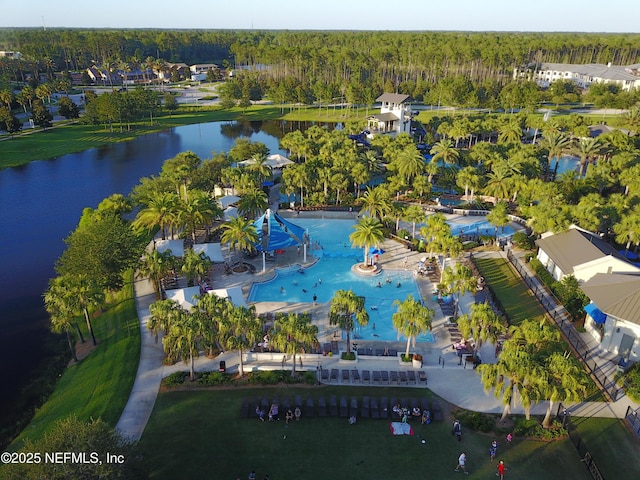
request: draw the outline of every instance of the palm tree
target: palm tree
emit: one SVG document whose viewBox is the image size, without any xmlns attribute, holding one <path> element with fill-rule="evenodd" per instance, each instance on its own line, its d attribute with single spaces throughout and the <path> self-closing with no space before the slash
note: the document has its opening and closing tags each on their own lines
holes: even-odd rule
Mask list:
<svg viewBox="0 0 640 480">
<path fill-rule="evenodd" d="M 496 364 L 483 364 L 478 367 L 481 375 L 481 380 L 486 391 L 493 389 L 496 398 L 501 398 L 504 406 L 501 421 L 511 412 L 511 405 L 520 402 L 524 408 L 526 418 L 530 419 L 530 406 L 542 397 L 541 381 L 544 377 L 544 371 L 543 364 L 549 352 L 549 346 L 560 338 L 558 330 L 543 319 L 542 321 L 526 320 L 510 329 L 511 337 L 504 342 L 503 349 Z"/>
<path fill-rule="evenodd" d="M 522 136 L 522 129 L 518 121 L 511 121 L 504 124 L 501 129 L 498 138 L 498 143 L 520 143 Z"/>
<path fill-rule="evenodd" d="M 311 324 L 311 320 L 308 314 L 289 313 L 276 319 L 270 336 L 270 340 L 274 347 L 280 351 L 288 355 L 292 355 L 292 377 L 295 377 L 296 359 L 296 354 L 303 353 L 318 344 L 318 327 Z"/>
<path fill-rule="evenodd" d="M 242 216 L 246 216 L 251 219 L 254 219 L 263 214 L 269 207 L 268 198 L 264 191 L 258 188 L 254 188 L 244 193 L 238 204 L 238 211 Z"/>
<path fill-rule="evenodd" d="M 69 284 L 69 276 L 61 276 L 50 280 L 48 287 L 43 296 L 45 307 L 50 316 L 56 316 L 56 323 L 62 322 L 61 316 L 67 316 L 70 323 L 77 313 L 76 300 L 73 296 Z M 86 341 L 78 324 L 74 319 L 73 325 L 82 344 Z"/>
<path fill-rule="evenodd" d="M 477 285 L 477 281 L 473 276 L 471 269 L 465 265 L 457 263 L 454 268 L 448 266 L 443 270 L 441 282 L 438 286 L 439 290 L 448 295 L 453 293 L 455 296 L 455 300 L 454 317 L 457 317 L 459 308 L 460 296 L 465 294 L 467 291 L 475 293 Z"/>
<path fill-rule="evenodd" d="M 404 209 L 403 215 L 404 219 L 412 223 L 412 237 L 415 237 L 415 231 L 416 223 L 419 222 L 424 221 L 426 217 L 424 212 L 420 206 L 411 204 Z"/>
<path fill-rule="evenodd" d="M 233 350 L 238 350 L 239 356 L 239 376 L 244 376 L 243 363 L 243 351 L 252 347 L 262 337 L 262 323 L 255 313 L 255 307 L 231 306 L 227 311 L 225 326 L 220 329 L 220 337 L 224 347 Z"/>
<path fill-rule="evenodd" d="M 159 226 L 162 233 L 162 240 L 166 240 L 166 233 L 167 227 L 171 225 L 177 217 L 179 201 L 177 194 L 170 192 L 156 192 L 146 201 L 146 206 L 139 211 L 133 223 L 134 228 L 145 228 L 151 231 L 154 227 Z"/>
<path fill-rule="evenodd" d="M 223 232 L 221 237 L 221 241 L 230 244 L 230 249 L 233 251 L 241 251 L 245 249 L 252 250 L 257 243 L 259 238 L 255 227 L 252 222 L 241 217 L 237 217 L 225 222 L 222 226 Z"/>
<path fill-rule="evenodd" d="M 603 146 L 598 138 L 580 138 L 576 145 L 574 147 L 573 152 L 580 157 L 580 176 L 584 177 L 586 173 L 587 164 L 594 159 L 602 150 Z"/>
<path fill-rule="evenodd" d="M 208 326 L 203 332 L 204 347 L 208 349 L 208 355 L 213 356 L 215 346 L 222 349 L 222 340 L 225 336 L 231 322 L 228 321 L 229 313 L 234 306 L 228 299 L 220 297 L 214 294 L 207 293 L 197 296 L 197 309 L 207 320 Z"/>
<path fill-rule="evenodd" d="M 87 327 L 92 339 L 93 345 L 97 345 L 89 310 L 90 306 L 98 306 L 103 304 L 105 298 L 104 293 L 97 282 L 86 275 L 69 276 L 68 288 L 70 289 L 69 295 L 75 298 L 77 309 L 83 313 L 86 321 Z"/>
<path fill-rule="evenodd" d="M 552 159 L 556 159 L 556 163 L 561 157 L 571 149 L 571 140 L 564 132 L 552 130 L 553 131 L 545 131 L 543 138 L 537 143 L 540 147 L 548 150 L 547 163 L 547 172 L 551 167 Z"/>
<path fill-rule="evenodd" d="M 442 159 L 445 164 L 453 165 L 456 164 L 459 157 L 459 151 L 455 148 L 451 139 L 444 139 L 434 144 L 430 151 L 433 156 L 432 158 L 432 162 L 436 162 L 441 159 Z"/>
<path fill-rule="evenodd" d="M 510 221 L 508 214 L 508 207 L 507 203 L 502 201 L 497 203 L 491 211 L 487 214 L 486 219 L 489 222 L 495 227 L 495 236 L 497 239 L 498 229 L 501 228 L 504 232 L 504 227 L 508 225 Z"/>
<path fill-rule="evenodd" d="M 193 190 L 191 195 L 179 202 L 178 219 L 181 225 L 191 236 L 194 243 L 196 243 L 196 232 L 199 227 L 209 226 L 215 218 L 219 218 L 222 214 L 221 208 L 211 198 L 207 193 L 199 190 Z"/>
<path fill-rule="evenodd" d="M 151 304 L 149 308 L 150 314 L 150 318 L 147 324 L 147 327 L 153 335 L 156 344 L 160 333 L 167 334 L 171 325 L 176 322 L 179 318 L 183 309 L 177 302 L 171 299 L 157 301 Z"/>
<path fill-rule="evenodd" d="M 51 323 L 51 328 L 54 333 L 58 333 L 65 332 L 68 344 L 73 359 L 76 363 L 78 360 L 73 340 L 71 336 L 71 331 L 75 328 L 79 334 L 83 342 L 82 334 L 76 322 L 71 323 L 74 316 L 68 300 L 65 297 L 67 293 L 64 288 L 60 288 L 60 282 L 57 281 L 60 277 L 50 280 L 48 289 L 43 296 L 46 310 L 49 315 Z"/>
<path fill-rule="evenodd" d="M 585 398 L 586 395 L 588 378 L 584 369 L 569 352 L 562 353 L 556 352 L 548 357 L 545 363 L 543 383 L 545 398 L 549 401 L 542 426 L 546 428 L 551 427 L 551 414 L 554 402 L 578 402 Z"/>
<path fill-rule="evenodd" d="M 252 163 L 248 164 L 245 168 L 255 176 L 258 185 L 262 186 L 262 182 L 270 178 L 272 174 L 272 170 L 271 166 L 267 162 L 267 155 L 263 153 L 257 153 L 252 155 L 250 159 Z"/>
<path fill-rule="evenodd" d="M 175 258 L 170 250 L 163 252 L 154 249 L 150 252 L 147 252 L 140 260 L 138 266 L 138 275 L 149 278 L 153 284 L 156 300 L 162 299 L 162 287 L 161 280 L 170 273 L 175 266 Z"/>
<path fill-rule="evenodd" d="M 300 197 L 301 207 L 304 208 L 304 188 L 309 186 L 307 171 L 304 164 L 294 164 L 285 169 L 282 174 L 282 181 L 285 186 L 291 186 L 295 185 L 300 188 Z"/>
<path fill-rule="evenodd" d="M 361 213 L 367 213 L 376 219 L 380 220 L 391 211 L 392 207 L 391 199 L 387 190 L 381 186 L 379 186 L 372 188 L 368 187 L 365 193 L 360 197 Z"/>
<path fill-rule="evenodd" d="M 640 244 L 640 207 L 636 207 L 621 219 L 620 222 L 613 225 L 613 230 L 616 235 L 616 241 L 620 244 L 625 244 L 625 256 L 632 244 L 636 245 Z"/>
<path fill-rule="evenodd" d="M 465 198 L 469 203 L 473 202 L 474 192 L 476 190 L 480 187 L 481 183 L 481 177 L 477 172 L 476 168 L 471 166 L 467 166 L 458 171 L 456 178 L 456 183 L 459 187 L 464 188 L 465 192 Z M 469 197 L 469 190 L 471 190 L 471 194 Z"/>
<path fill-rule="evenodd" d="M 509 187 L 507 179 L 509 178 L 509 174 L 503 169 L 496 169 L 486 175 L 488 180 L 484 188 L 484 194 L 488 196 L 492 196 L 497 199 L 507 199 L 509 196 Z"/>
<path fill-rule="evenodd" d="M 10 112 L 11 109 L 11 104 L 14 98 L 13 92 L 9 89 L 5 88 L 0 90 L 0 103 L 2 103 L 6 104 Z"/>
<path fill-rule="evenodd" d="M 406 184 L 411 185 L 413 178 L 424 173 L 426 163 L 425 159 L 418 149 L 414 146 L 410 146 L 401 151 L 396 160 L 398 172 L 405 180 Z"/>
<path fill-rule="evenodd" d="M 199 284 L 203 277 L 208 273 L 212 263 L 211 260 L 204 252 L 196 253 L 193 249 L 189 248 L 185 252 L 183 257 L 181 270 L 187 276 L 188 284 L 191 287 L 196 279 Z"/>
<path fill-rule="evenodd" d="M 365 301 L 364 297 L 358 296 L 351 290 L 338 290 L 334 295 L 329 308 L 329 317 L 330 325 L 338 325 L 342 330 L 346 332 L 347 342 L 347 352 L 351 352 L 350 334 L 356 324 L 363 326 L 368 325 L 369 317 L 365 307 Z"/>
<path fill-rule="evenodd" d="M 190 378 L 191 382 L 195 380 L 195 373 L 194 368 L 195 358 L 199 357 L 199 351 L 203 341 L 203 334 L 202 325 L 198 320 L 198 316 L 189 313 L 180 306 L 175 321 L 170 324 L 168 332 L 162 339 L 164 350 L 169 358 L 175 360 L 181 357 L 185 364 L 189 365 Z"/>
<path fill-rule="evenodd" d="M 415 338 L 420 335 L 430 331 L 434 312 L 433 310 L 423 306 L 421 302 L 414 300 L 412 295 L 409 295 L 404 301 L 396 300 L 392 304 L 398 307 L 397 312 L 392 315 L 392 320 L 394 328 L 398 331 L 399 336 L 404 335 L 407 339 L 405 357 L 408 359 L 411 339 L 415 348 Z"/>
<path fill-rule="evenodd" d="M 382 225 L 376 218 L 368 217 L 362 217 L 357 224 L 352 227 L 356 230 L 350 234 L 349 238 L 353 247 L 364 247 L 364 254 L 363 267 L 368 267 L 368 255 L 370 247 L 379 247 L 384 238 L 384 234 Z"/>
<path fill-rule="evenodd" d="M 481 349 L 483 342 L 488 340 L 495 344 L 498 340 L 499 336 L 506 333 L 506 325 L 502 318 L 495 314 L 490 304 L 486 303 L 477 303 L 472 305 L 470 313 L 462 316 L 458 319 L 457 324 L 460 331 L 464 338 L 473 338 L 475 341 L 475 350 L 474 354 Z"/>
</svg>

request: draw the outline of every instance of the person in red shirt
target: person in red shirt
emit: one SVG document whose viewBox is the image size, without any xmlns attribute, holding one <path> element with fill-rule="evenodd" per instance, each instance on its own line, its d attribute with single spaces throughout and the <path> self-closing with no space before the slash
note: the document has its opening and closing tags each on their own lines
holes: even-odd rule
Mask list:
<svg viewBox="0 0 640 480">
<path fill-rule="evenodd" d="M 505 479 L 504 478 L 504 474 L 506 469 L 503 461 L 501 460 L 500 460 L 498 465 L 497 466 L 497 474 L 496 474 L 499 478 L 501 480 Z"/>
</svg>

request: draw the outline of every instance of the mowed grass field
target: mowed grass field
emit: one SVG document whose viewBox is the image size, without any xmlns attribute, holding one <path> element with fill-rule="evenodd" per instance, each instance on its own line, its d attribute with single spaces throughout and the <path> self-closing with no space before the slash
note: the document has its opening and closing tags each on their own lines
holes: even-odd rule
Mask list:
<svg viewBox="0 0 640 480">
<path fill-rule="evenodd" d="M 476 258 L 475 263 L 507 313 L 509 317 L 510 324 L 515 325 L 519 325 L 524 319 L 534 319 L 539 320 L 544 318 L 544 310 L 539 304 L 529 289 L 506 259 L 500 258 Z"/>
<path fill-rule="evenodd" d="M 451 417 L 443 401 L 444 421 L 422 426 L 416 419 L 412 423 L 415 435 L 411 436 L 392 436 L 389 426 L 390 420 L 359 419 L 355 425 L 340 417 L 308 418 L 286 425 L 283 411 L 279 422 L 262 422 L 255 418 L 241 417 L 242 398 L 252 399 L 264 396 L 269 399 L 311 395 L 316 401 L 319 396 L 337 395 L 356 396 L 360 402 L 362 395 L 407 398 L 433 395 L 426 389 L 375 387 L 323 387 L 239 388 L 199 391 L 176 391 L 161 393 L 140 443 L 151 468 L 153 479 L 197 478 L 245 479 L 251 470 L 256 470 L 258 480 L 268 474 L 273 480 L 325 480 L 329 478 L 339 480 L 401 478 L 452 478 L 464 474 L 454 472 L 459 454 L 463 451 L 468 455 L 468 479 L 494 478 L 497 460 L 503 459 L 508 469 L 508 478 L 527 480 L 578 480 L 591 478 L 575 449 L 568 439 L 554 442 L 543 442 L 516 438 L 510 446 L 500 437 L 497 459 L 492 464 L 489 460 L 489 448 L 494 435 L 470 431 L 463 424 L 463 441 L 458 443 L 451 433 Z"/>
</svg>

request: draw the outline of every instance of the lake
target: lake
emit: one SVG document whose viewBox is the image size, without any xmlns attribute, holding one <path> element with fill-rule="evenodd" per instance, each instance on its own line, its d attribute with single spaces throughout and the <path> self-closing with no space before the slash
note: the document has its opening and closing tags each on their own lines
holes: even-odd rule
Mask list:
<svg viewBox="0 0 640 480">
<path fill-rule="evenodd" d="M 128 194 L 142 177 L 158 174 L 164 161 L 184 151 L 194 151 L 202 160 L 213 157 L 212 152 L 228 151 L 239 136 L 267 145 L 271 153 L 288 153 L 279 149 L 279 140 L 285 132 L 308 127 L 300 122 L 270 122 L 216 122 L 184 126 L 136 138 L 131 141 L 67 155 L 56 159 L 32 162 L 24 166 L 0 170 L 0 241 L 3 251 L 0 269 L 0 370 L 3 380 L 3 394 L 0 398 L 0 411 L 9 412 L 20 408 L 16 403 L 20 392 L 35 373 L 51 362 L 59 343 L 49 331 L 49 321 L 41 299 L 49 279 L 55 276 L 54 263 L 65 247 L 64 240 L 75 228 L 85 206 L 95 208 L 102 199 L 114 193 Z"/>
</svg>

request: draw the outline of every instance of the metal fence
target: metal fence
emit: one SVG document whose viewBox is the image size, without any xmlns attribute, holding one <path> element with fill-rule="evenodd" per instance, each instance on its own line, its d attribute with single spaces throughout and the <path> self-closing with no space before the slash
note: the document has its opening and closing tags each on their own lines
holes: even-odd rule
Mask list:
<svg viewBox="0 0 640 480">
<path fill-rule="evenodd" d="M 625 414 L 625 420 L 631 429 L 640 437 L 640 408 L 634 410 L 630 407 L 627 407 L 627 410 Z"/>
<path fill-rule="evenodd" d="M 575 328 L 563 306 L 547 288 L 540 283 L 519 258 L 513 255 L 512 251 L 507 249 L 507 258 L 546 311 L 563 333 L 566 339 L 583 362 L 607 398 L 615 402 L 623 393 L 623 389 L 618 387 L 613 379 L 609 378 L 601 369 L 595 360 L 591 360 L 589 353 L 589 348 Z"/>
<path fill-rule="evenodd" d="M 594 480 L 605 480 L 597 466 L 594 458 L 579 434 L 572 421 L 570 415 L 566 409 L 562 404 L 559 404 L 556 413 L 556 419 L 562 423 L 563 427 L 567 430 L 570 440 L 578 452 L 582 462 L 584 462 L 591 475 Z"/>
</svg>

